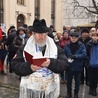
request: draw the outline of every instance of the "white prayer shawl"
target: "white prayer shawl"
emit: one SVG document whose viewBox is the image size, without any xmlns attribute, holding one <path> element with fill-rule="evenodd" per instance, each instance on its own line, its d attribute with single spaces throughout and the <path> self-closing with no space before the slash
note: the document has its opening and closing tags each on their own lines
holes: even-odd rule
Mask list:
<svg viewBox="0 0 98 98">
<path fill-rule="evenodd" d="M 50 70 L 46 68 L 41 68 L 43 69 L 38 70 L 30 75 L 23 77 L 22 77 L 20 85 L 20 98 L 58 98 L 58 97 L 60 93 L 60 83 L 59 74 L 56 74 L 51 71 Z M 52 39 L 48 37 L 47 36 L 46 44 L 46 48 L 45 52 L 44 57 L 53 58 L 57 58 L 57 48 L 53 40 L 54 39 Z M 39 57 L 43 57 L 42 52 L 40 51 L 38 51 L 37 47 L 36 49 L 35 41 L 33 36 L 31 36 L 28 40 L 26 46 L 24 48 L 25 52 L 26 51 L 35 57 L 35 56 Z M 24 57 L 25 59 L 25 56 L 23 52 Z"/>
</svg>

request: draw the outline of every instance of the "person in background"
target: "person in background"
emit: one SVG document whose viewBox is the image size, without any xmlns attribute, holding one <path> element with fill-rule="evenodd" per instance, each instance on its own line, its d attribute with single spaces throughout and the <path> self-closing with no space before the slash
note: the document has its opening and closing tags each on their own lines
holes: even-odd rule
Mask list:
<svg viewBox="0 0 98 98">
<path fill-rule="evenodd" d="M 64 49 L 64 46 L 70 42 L 70 38 L 67 30 L 65 30 L 62 35 L 62 36 L 59 40 L 59 44 L 62 49 Z M 66 76 L 65 77 L 65 72 L 63 73 L 62 71 L 61 76 L 61 84 L 67 83 Z"/>
<path fill-rule="evenodd" d="M 32 36 L 33 34 L 32 30 L 32 26 L 28 26 L 27 35 L 28 38 Z"/>
<path fill-rule="evenodd" d="M 54 43 L 53 39 L 48 36 L 47 35 L 47 31 L 48 33 L 49 29 L 46 24 L 46 21 L 43 19 L 40 20 L 36 19 L 35 19 L 33 23 L 32 29 L 33 31 L 33 36 L 30 37 L 27 42 L 26 45 L 20 47 L 17 53 L 15 59 L 14 57 L 11 63 L 13 67 L 13 71 L 18 75 L 22 77 L 21 79 L 20 88 L 20 98 L 58 98 L 60 93 L 60 86 L 59 81 L 60 83 L 59 77 L 59 73 L 65 70 L 68 66 L 68 62 L 66 57 L 64 53 L 61 48 Z M 24 51 L 28 53 L 34 57 L 41 58 L 46 58 L 46 62 L 45 60 L 41 65 L 42 66 L 35 65 L 30 63 L 26 61 Z"/>
<path fill-rule="evenodd" d="M 0 72 L 1 74 L 5 74 L 4 69 L 4 60 L 7 53 L 7 50 L 4 49 L 4 46 L 1 40 L 0 42 Z"/>
<path fill-rule="evenodd" d="M 64 24 L 63 29 L 63 33 L 66 29 L 66 26 Z"/>
<path fill-rule="evenodd" d="M 71 26 L 67 25 L 65 26 L 67 31 L 68 31 L 68 34 L 70 34 Z"/>
<path fill-rule="evenodd" d="M 67 94 L 65 98 L 72 98 L 72 84 L 73 76 L 75 81 L 74 98 L 79 98 L 78 96 L 80 83 L 80 79 L 81 73 L 83 69 L 83 60 L 85 59 L 86 55 L 86 49 L 83 43 L 79 42 L 78 40 L 79 34 L 75 32 L 70 32 L 70 40 L 71 40 L 69 44 L 65 45 L 64 50 L 66 56 L 67 56 L 69 64 L 69 66 L 67 70 Z"/>
<path fill-rule="evenodd" d="M 8 52 L 8 56 L 9 68 L 9 72 L 12 73 L 11 64 L 12 63 L 10 63 L 15 54 L 15 51 L 13 47 L 13 41 L 16 36 L 16 31 L 15 26 L 11 26 L 8 30 L 7 33 L 7 37 L 5 41 L 4 40 L 4 44 L 7 46 Z"/>
<path fill-rule="evenodd" d="M 96 32 L 96 27 L 95 29 L 94 27 L 90 29 L 89 35 L 91 38 L 92 33 L 95 32 Z"/>
<path fill-rule="evenodd" d="M 52 38 L 53 40 L 54 38 L 54 34 L 52 34 L 57 32 L 55 31 L 53 25 L 50 25 L 50 29 L 48 33 L 48 36 Z"/>
<path fill-rule="evenodd" d="M 87 55 L 89 59 L 88 60 L 89 65 L 88 69 L 89 83 L 89 94 L 93 96 L 97 96 L 97 92 L 98 78 L 98 54 L 97 56 L 98 52 L 98 32 L 92 32 L 91 36 L 92 38 L 92 40 L 88 42 L 87 47 Z"/>
<path fill-rule="evenodd" d="M 89 86 L 88 77 L 88 67 L 87 63 L 88 65 L 87 61 L 87 57 L 84 61 L 83 66 L 83 70 L 81 74 L 81 79 L 80 84 L 84 84 L 85 81 L 87 86 L 88 84 Z M 87 43 L 91 40 L 91 37 L 89 35 L 89 30 L 87 28 L 83 28 L 81 31 L 81 35 L 78 40 L 84 44 L 86 48 Z"/>
<path fill-rule="evenodd" d="M 28 39 L 27 34 L 27 33 L 24 27 L 20 26 L 17 31 L 16 34 L 17 34 L 13 41 L 13 48 L 15 51 L 15 56 L 16 54 L 16 53 L 21 45 L 27 44 L 26 43 Z M 21 80 L 21 76 L 20 75 L 19 80 Z M 12 65 L 11 66 L 12 68 Z"/>
<path fill-rule="evenodd" d="M 7 36 L 9 36 L 14 30 L 16 32 L 15 26 L 10 26 L 10 27 L 7 32 Z"/>
<path fill-rule="evenodd" d="M 58 40 L 60 40 L 62 36 L 62 33 L 59 31 L 57 31 L 57 36 Z"/>
<path fill-rule="evenodd" d="M 26 44 L 28 38 L 27 37 L 24 27 L 20 26 L 17 31 L 16 34 L 17 34 L 13 41 L 14 51 L 15 49 L 15 55 L 17 51 L 21 45 Z"/>
<path fill-rule="evenodd" d="M 27 33 L 28 29 L 28 25 L 27 24 L 23 24 L 22 27 L 24 27 L 25 33 Z"/>
<path fill-rule="evenodd" d="M 62 34 L 60 31 L 56 31 L 58 32 L 53 32 L 54 39 L 53 37 L 53 39 L 56 44 L 59 45 L 59 39 L 61 38 Z"/>
<path fill-rule="evenodd" d="M 0 43 L 1 41 L 4 48 L 5 49 L 4 41 L 6 40 L 6 36 L 5 31 L 4 33 L 0 24 Z"/>
<path fill-rule="evenodd" d="M 59 40 L 60 47 L 63 49 L 65 45 L 69 43 L 70 42 L 70 38 L 67 30 L 65 30 L 62 35 L 62 36 Z"/>
</svg>

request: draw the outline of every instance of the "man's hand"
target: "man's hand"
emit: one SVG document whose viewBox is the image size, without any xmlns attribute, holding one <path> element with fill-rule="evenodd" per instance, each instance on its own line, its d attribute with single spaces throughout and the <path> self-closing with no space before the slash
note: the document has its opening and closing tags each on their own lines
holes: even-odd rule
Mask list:
<svg viewBox="0 0 98 98">
<path fill-rule="evenodd" d="M 35 65 L 32 64 L 31 67 L 32 71 L 35 71 L 41 69 L 42 67 Z"/>
<path fill-rule="evenodd" d="M 74 59 L 77 57 L 74 55 L 70 55 L 69 58 Z"/>
<path fill-rule="evenodd" d="M 48 67 L 50 63 L 50 59 L 47 59 L 44 63 L 43 62 L 41 66 L 44 67 Z"/>
</svg>

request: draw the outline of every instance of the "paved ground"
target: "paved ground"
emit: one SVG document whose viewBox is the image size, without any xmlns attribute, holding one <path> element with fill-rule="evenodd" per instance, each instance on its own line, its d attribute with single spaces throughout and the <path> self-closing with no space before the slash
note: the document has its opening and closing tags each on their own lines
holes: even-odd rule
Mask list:
<svg viewBox="0 0 98 98">
<path fill-rule="evenodd" d="M 19 84 L 20 80 L 19 82 L 19 77 L 14 74 L 2 75 L 0 73 L 0 98 L 19 98 Z M 97 97 L 90 96 L 88 93 L 88 86 L 84 85 L 81 85 L 80 87 L 79 98 L 98 98 L 98 94 Z M 61 87 L 61 89 L 60 98 L 65 98 L 66 92 L 66 84 L 62 84 Z M 74 88 L 74 80 L 73 82 L 73 90 Z"/>
<path fill-rule="evenodd" d="M 19 98 L 19 83 L 18 76 L 17 76 L 14 74 L 10 74 L 6 75 L 0 75 L 0 98 Z"/>
</svg>

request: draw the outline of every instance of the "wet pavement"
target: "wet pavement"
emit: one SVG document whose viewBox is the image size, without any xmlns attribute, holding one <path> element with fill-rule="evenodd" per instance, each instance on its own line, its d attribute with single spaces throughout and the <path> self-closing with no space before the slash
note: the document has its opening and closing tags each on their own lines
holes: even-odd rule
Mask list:
<svg viewBox="0 0 98 98">
<path fill-rule="evenodd" d="M 20 80 L 19 82 L 19 77 L 14 74 L 10 74 L 10 73 L 6 75 L 1 75 L 0 73 L 0 98 L 19 98 L 19 84 Z"/>
<path fill-rule="evenodd" d="M 19 98 L 19 86 L 20 80 L 19 82 L 19 77 L 13 73 L 12 74 L 8 73 L 7 75 L 1 75 L 0 73 L 0 98 Z M 94 97 L 88 94 L 88 89 L 90 88 L 84 84 L 85 85 L 80 85 L 80 87 L 79 98 L 98 98 L 98 95 Z M 66 92 L 67 91 L 66 88 L 66 84 L 62 84 L 61 86 L 61 90 L 60 97 L 58 98 L 65 98 Z M 74 89 L 74 80 L 73 82 L 73 91 Z M 98 94 L 98 89 L 97 92 Z"/>
</svg>

